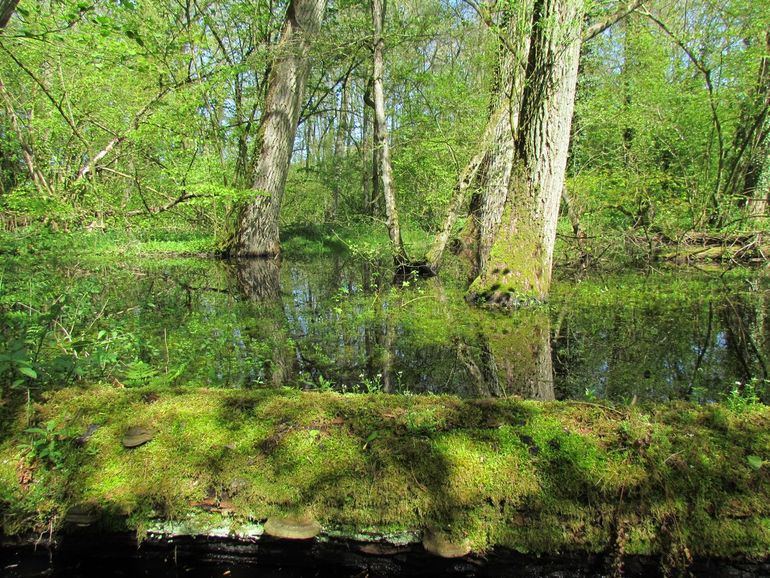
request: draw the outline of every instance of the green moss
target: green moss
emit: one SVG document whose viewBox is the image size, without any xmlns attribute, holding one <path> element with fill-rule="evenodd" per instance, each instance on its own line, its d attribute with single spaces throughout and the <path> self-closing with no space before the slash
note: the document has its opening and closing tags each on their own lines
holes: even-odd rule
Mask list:
<svg viewBox="0 0 770 578">
<path fill-rule="evenodd" d="M 500 307 L 504 308 L 536 305 L 546 300 L 550 289 L 550 273 L 544 274 L 546 256 L 542 250 L 541 228 L 538 224 L 528 221 L 526 217 L 519 215 L 516 227 L 502 227 L 491 249 L 485 269 L 473 282 L 468 289 L 468 299 L 476 304 L 495 308 Z M 501 222 L 506 223 L 511 221 L 514 209 L 511 203 L 506 203 Z"/>
<path fill-rule="evenodd" d="M 326 527 L 348 532 L 413 533 L 429 527 L 470 543 L 477 552 L 499 545 L 525 552 L 577 551 L 598 552 L 615 549 L 621 526 L 625 553 L 664 554 L 685 547 L 696 555 L 759 557 L 770 549 L 770 474 L 765 466 L 753 469 L 746 456 L 770 460 L 770 410 L 763 406 L 739 413 L 724 406 L 699 407 L 681 403 L 623 410 L 576 402 L 462 401 L 457 398 L 301 393 L 289 389 L 252 391 L 120 389 L 105 387 L 62 390 L 34 408 L 32 422 L 43 424 L 56 419 L 63 429 L 56 441 L 64 458 L 57 464 L 30 459 L 20 445 L 29 441 L 26 414 L 19 414 L 0 448 L 0 492 L 3 532 L 12 533 L 59 527 L 69 506 L 92 503 L 104 512 L 106 524 L 129 526 L 141 532 L 160 519 L 204 529 L 246 527 L 274 515 L 311 514 Z M 153 441 L 130 451 L 120 445 L 125 430 L 134 424 L 156 429 Z M 74 443 L 74 437 L 92 424 L 100 425 L 84 446 Z"/>
</svg>

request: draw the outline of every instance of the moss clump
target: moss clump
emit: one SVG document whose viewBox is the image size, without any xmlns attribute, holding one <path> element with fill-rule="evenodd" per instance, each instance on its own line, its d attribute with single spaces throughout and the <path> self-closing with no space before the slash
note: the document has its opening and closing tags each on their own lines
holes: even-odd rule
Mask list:
<svg viewBox="0 0 770 578">
<path fill-rule="evenodd" d="M 430 529 L 478 552 L 498 545 L 524 552 L 582 551 L 604 552 L 621 546 L 625 553 L 652 554 L 687 552 L 697 556 L 763 557 L 770 549 L 770 474 L 764 460 L 770 460 L 770 409 L 759 405 L 739 412 L 724 406 L 699 407 L 683 403 L 621 410 L 579 402 L 463 401 L 456 398 L 302 393 L 291 390 L 226 391 L 210 390 L 149 391 L 97 387 L 59 391 L 34 409 L 34 424 L 58 423 L 62 429 L 53 438 L 58 451 L 56 460 L 34 458 L 28 449 L 34 442 L 25 413 L 20 413 L 0 447 L 0 499 L 3 504 L 3 532 L 11 533 L 59 527 L 72 506 L 98 508 L 106 519 L 141 530 L 153 522 L 196 519 L 199 528 L 220 527 L 224 516 L 231 528 L 274 517 L 311 516 L 335 532 L 400 534 Z M 127 428 L 136 423 L 154 424 L 155 437 L 144 445 L 127 451 L 120 442 Z M 94 424 L 99 426 L 84 444 L 75 439 Z"/>
</svg>

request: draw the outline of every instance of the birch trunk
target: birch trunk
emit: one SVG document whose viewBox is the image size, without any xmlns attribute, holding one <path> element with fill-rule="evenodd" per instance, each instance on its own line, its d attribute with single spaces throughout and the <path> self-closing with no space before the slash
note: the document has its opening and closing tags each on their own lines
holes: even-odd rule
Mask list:
<svg viewBox="0 0 770 578">
<path fill-rule="evenodd" d="M 475 302 L 507 306 L 546 300 L 550 286 L 553 254 L 560 199 L 565 177 L 571 123 L 574 105 L 581 40 L 580 24 L 583 17 L 583 0 L 537 0 L 534 6 L 532 32 L 518 128 L 507 194 L 504 198 L 499 226 L 493 221 L 494 211 L 487 216 L 486 230 L 481 232 L 482 252 L 485 235 L 492 235 L 493 239 L 487 258 L 479 260 L 480 273 L 470 287 L 468 297 Z M 486 202 L 498 211 L 502 194 L 497 191 L 494 197 Z"/>
<path fill-rule="evenodd" d="M 386 222 L 395 261 L 397 266 L 407 264 L 408 260 L 402 240 L 392 176 L 392 170 L 385 113 L 383 80 L 384 72 L 384 59 L 383 54 L 384 46 L 383 31 L 385 11 L 385 0 L 372 0 L 371 6 L 374 35 L 373 85 L 375 110 L 375 139 L 382 182 L 382 190 L 385 204 Z"/>
<path fill-rule="evenodd" d="M 326 5 L 326 0 L 290 0 L 283 28 L 272 68 L 260 129 L 261 150 L 255 169 L 252 188 L 258 195 L 252 202 L 241 209 L 235 234 L 233 252 L 239 257 L 276 256 L 280 253 L 279 220 L 281 204 L 298 122 L 302 97 L 309 70 L 309 50 L 313 37 L 320 28 Z"/>
</svg>

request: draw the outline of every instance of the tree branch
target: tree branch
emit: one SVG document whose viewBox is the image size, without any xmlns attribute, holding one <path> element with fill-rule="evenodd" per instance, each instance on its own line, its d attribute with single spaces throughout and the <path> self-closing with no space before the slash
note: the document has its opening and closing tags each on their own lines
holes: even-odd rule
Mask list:
<svg viewBox="0 0 770 578">
<path fill-rule="evenodd" d="M 6 47 L 0 41 L 0 49 L 4 52 L 37 84 L 65 121 L 70 127 L 74 136 L 88 149 L 88 144 L 77 127 L 73 119 L 69 117 L 63 109 L 60 102 L 56 100 L 43 82 Z"/>
<path fill-rule="evenodd" d="M 145 117 L 152 107 L 162 99 L 167 94 L 172 90 L 175 90 L 195 81 L 197 79 L 187 78 L 184 81 L 165 87 L 158 93 L 143 107 L 135 114 L 130 127 L 124 132 L 115 136 L 105 146 L 80 168 L 77 174 L 73 180 L 73 183 L 77 183 L 84 177 L 94 170 L 95 165 L 126 139 L 132 131 L 138 128 L 143 117 Z"/>
<path fill-rule="evenodd" d="M 631 0 L 623 5 L 615 12 L 609 15 L 589 26 L 583 33 L 583 42 L 590 40 L 597 36 L 619 21 L 623 19 L 638 8 L 648 0 Z"/>
</svg>

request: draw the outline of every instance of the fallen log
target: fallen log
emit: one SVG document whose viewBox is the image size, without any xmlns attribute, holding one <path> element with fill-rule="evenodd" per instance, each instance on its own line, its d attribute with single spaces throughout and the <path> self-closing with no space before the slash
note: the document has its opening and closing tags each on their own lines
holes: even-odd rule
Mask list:
<svg viewBox="0 0 770 578">
<path fill-rule="evenodd" d="M 0 448 L 0 500 L 4 535 L 65 531 L 69 510 L 81 526 L 84 519 L 96 529 L 131 529 L 142 535 L 165 524 L 183 524 L 188 535 L 233 534 L 273 517 L 307 517 L 319 523 L 321 537 L 380 542 L 396 535 L 413 544 L 428 535 L 449 545 L 446 551 L 480 554 L 501 548 L 511 552 L 553 554 L 560 552 L 629 556 L 661 556 L 673 565 L 704 558 L 762 560 L 770 550 L 770 408 L 759 404 L 739 405 L 674 403 L 616 408 L 597 403 L 502 400 L 463 400 L 448 396 L 345 395 L 287 390 L 121 389 L 105 386 L 62 390 L 35 406 L 32 417 L 25 409 L 6 428 Z M 155 436 L 139 447 L 126 449 L 121 442 L 131 427 L 152 428 Z M 92 433 L 85 443 L 79 442 L 86 430 Z"/>
</svg>

